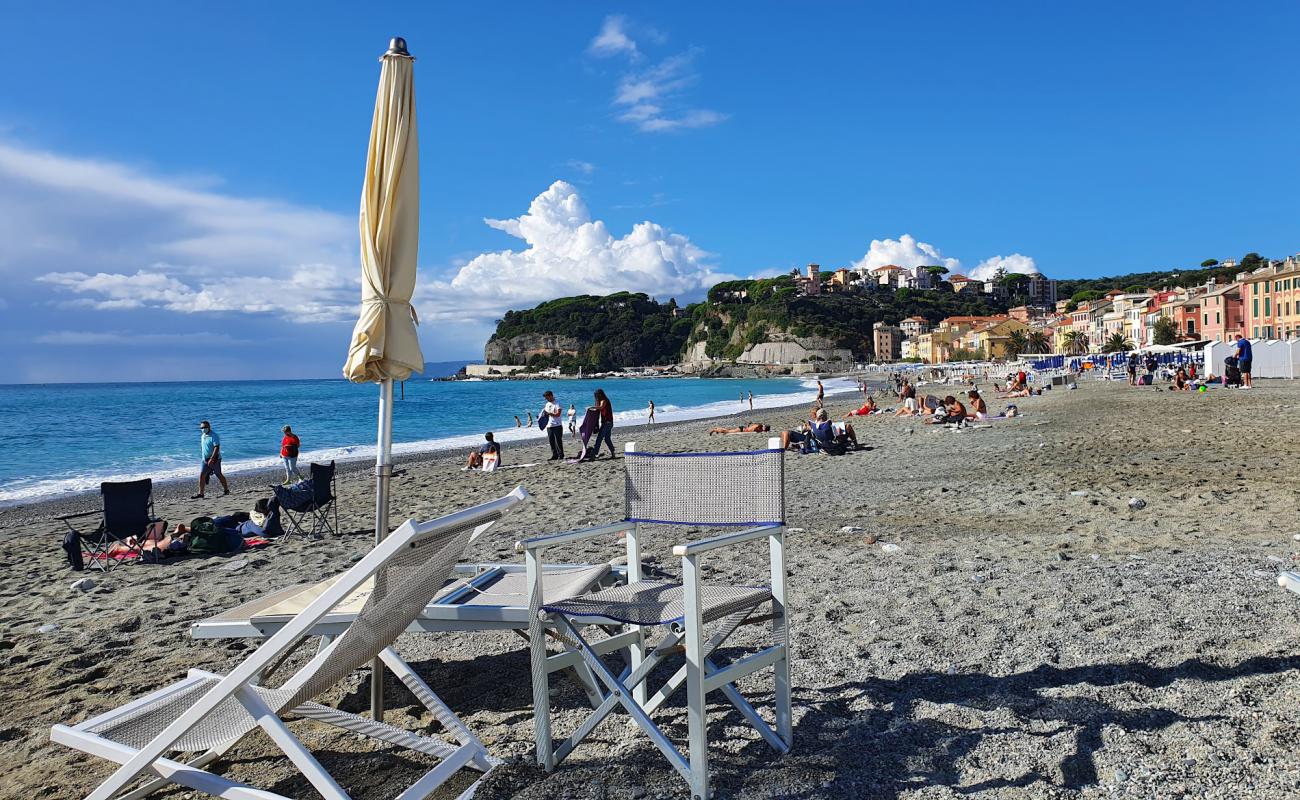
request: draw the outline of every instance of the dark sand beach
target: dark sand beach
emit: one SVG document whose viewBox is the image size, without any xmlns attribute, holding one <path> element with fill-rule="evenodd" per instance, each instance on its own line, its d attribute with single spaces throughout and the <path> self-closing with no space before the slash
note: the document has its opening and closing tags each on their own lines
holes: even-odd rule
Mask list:
<svg viewBox="0 0 1300 800">
<path fill-rule="evenodd" d="M 1297 563 L 1297 508 L 1300 385 L 1265 381 L 1253 392 L 1179 393 L 1093 382 L 1016 401 L 1026 416 L 960 432 L 884 416 L 854 421 L 866 450 L 841 457 L 790 455 L 787 462 L 795 747 L 779 758 L 723 704 L 710 705 L 715 792 L 733 798 L 1292 798 L 1300 795 L 1300 599 L 1277 588 L 1276 573 Z M 1 797 L 83 797 L 111 772 L 108 765 L 49 742 L 50 724 L 77 722 L 183 676 L 189 667 L 228 670 L 255 646 L 251 641 L 195 641 L 189 624 L 278 587 L 330 577 L 347 566 L 372 543 L 372 479 L 366 465 L 349 465 L 339 475 L 341 535 L 239 554 L 75 575 L 63 562 L 55 513 L 97 505 L 86 497 L 0 510 L 10 558 L 0 589 Z M 480 798 L 632 798 L 688 796 L 685 785 L 637 729 L 616 715 L 550 776 L 533 765 L 528 659 L 523 640 L 509 633 L 403 635 L 397 648 L 505 763 L 483 783 Z M 535 499 L 474 545 L 469 561 L 519 561 L 512 545 L 523 537 L 617 520 L 623 513 L 619 462 L 551 466 L 540 443 L 507 449 L 507 463 L 537 465 L 487 474 L 461 472 L 462 454 L 402 459 L 392 498 L 393 518 L 429 518 L 525 486 Z M 426 765 L 417 758 L 304 721 L 291 724 L 356 798 L 390 797 Z M 239 744 L 219 766 L 223 774 L 292 796 L 315 796 L 286 760 L 258 733 Z M 763 445 L 767 434 L 706 437 L 716 419 L 615 431 L 615 440 L 664 451 Z M 271 474 L 236 478 L 231 497 L 189 501 L 190 484 L 160 487 L 157 512 L 170 521 L 249 508 Z M 739 581 L 761 580 L 768 560 L 764 545 L 705 562 L 712 578 Z M 389 721 L 432 731 L 434 723 L 405 690 L 389 685 Z M 552 695 L 561 731 L 573 727 L 585 706 L 581 691 L 561 681 Z M 554 560 L 606 561 L 622 555 L 617 541 L 598 541 L 553 552 Z M 358 712 L 366 706 L 367 672 L 358 672 L 324 700 Z M 676 572 L 669 548 L 681 534 L 652 529 L 646 551 L 652 568 Z M 788 428 L 800 415 L 792 409 L 736 416 Z M 657 715 L 671 734 L 685 734 L 685 712 L 678 702 Z M 69 587 L 87 575 L 97 584 L 87 593 Z M 762 709 L 769 698 L 762 681 L 752 682 Z M 829 406 L 838 417 L 853 401 L 843 397 Z M 452 797 L 466 782 L 452 783 L 439 796 Z"/>
</svg>

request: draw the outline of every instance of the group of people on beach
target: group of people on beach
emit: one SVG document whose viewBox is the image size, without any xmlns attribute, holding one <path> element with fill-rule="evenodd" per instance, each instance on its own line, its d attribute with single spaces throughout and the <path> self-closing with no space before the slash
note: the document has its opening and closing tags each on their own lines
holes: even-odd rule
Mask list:
<svg viewBox="0 0 1300 800">
<path fill-rule="evenodd" d="M 222 452 L 220 438 L 207 419 L 199 422 L 201 466 L 197 494 L 190 496 L 192 500 L 206 498 L 206 489 L 212 478 L 216 478 L 222 487 L 222 496 L 230 494 L 229 483 L 222 470 Z M 279 453 L 285 472 L 284 484 L 305 480 L 297 465 L 301 442 L 289 425 L 283 425 Z"/>
</svg>

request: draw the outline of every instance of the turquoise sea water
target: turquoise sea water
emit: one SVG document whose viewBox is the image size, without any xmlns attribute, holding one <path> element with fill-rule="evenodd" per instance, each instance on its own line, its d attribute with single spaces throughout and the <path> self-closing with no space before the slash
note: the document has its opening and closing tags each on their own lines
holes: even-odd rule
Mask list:
<svg viewBox="0 0 1300 800">
<path fill-rule="evenodd" d="M 0 504 L 11 505 L 97 488 L 100 481 L 150 477 L 156 480 L 198 477 L 198 421 L 208 418 L 221 438 L 225 472 L 235 473 L 277 465 L 281 426 L 291 424 L 303 441 L 302 461 L 374 458 L 378 387 L 337 380 L 36 385 L 0 386 Z M 657 422 L 730 414 L 748 408 L 747 395 L 753 391 L 756 410 L 812 400 L 816 381 L 797 379 L 754 380 L 673 378 L 540 381 L 429 381 L 418 377 L 405 384 L 405 399 L 394 403 L 394 441 L 397 454 L 468 446 L 481 442 L 483 431 L 492 430 L 503 443 L 542 435 L 536 427 L 515 428 L 514 415 L 538 414 L 543 389 L 551 388 L 564 408 L 575 403 L 580 419 L 596 387 L 604 388 L 615 408 L 617 425 L 644 422 L 648 401 L 655 400 Z M 827 393 L 854 390 L 852 380 L 826 381 Z M 756 415 L 756 419 L 776 425 L 784 422 Z"/>
</svg>

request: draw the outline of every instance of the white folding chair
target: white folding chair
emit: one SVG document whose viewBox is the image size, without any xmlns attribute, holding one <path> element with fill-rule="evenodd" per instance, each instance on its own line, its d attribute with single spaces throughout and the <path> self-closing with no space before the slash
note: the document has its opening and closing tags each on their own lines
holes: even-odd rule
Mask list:
<svg viewBox="0 0 1300 800">
<path fill-rule="evenodd" d="M 285 724 L 285 714 L 308 718 L 442 760 L 397 796 L 402 800 L 426 797 L 463 767 L 486 773 L 495 763 L 481 742 L 391 647 L 446 581 L 471 538 L 529 497 L 521 486 L 505 497 L 428 522 L 407 521 L 343 574 L 331 586 L 226 676 L 192 669 L 187 678 L 118 709 L 73 726 L 53 725 L 51 740 L 122 765 L 87 798 L 109 800 L 146 773 L 152 779 L 126 796 L 140 798 L 170 783 L 236 800 L 266 800 L 283 797 L 204 770 L 255 728 L 263 730 L 325 800 L 345 800 L 349 796 Z M 447 730 L 454 741 L 425 736 L 310 701 L 378 656 Z M 284 658 L 340 601 L 369 585 L 369 594 L 355 620 L 278 689 L 259 686 L 261 674 Z M 200 753 L 187 762 L 169 757 L 171 753 Z"/>
<path fill-rule="evenodd" d="M 718 453 L 640 453 L 633 442 L 625 445 L 625 521 L 615 524 L 524 540 L 530 589 L 532 674 L 538 763 L 550 771 L 620 705 L 689 784 L 694 799 L 710 797 L 706 723 L 706 694 L 718 689 L 773 749 L 784 754 L 792 745 L 788 634 L 784 557 L 784 452 L 778 439 L 768 439 L 767 450 Z M 629 583 L 559 602 L 543 602 L 543 551 L 551 546 L 614 533 L 626 533 Z M 585 664 L 603 685 L 601 701 L 586 721 L 557 746 L 551 734 L 549 674 L 575 664 Z M 642 580 L 639 527 L 644 524 L 740 529 L 672 548 L 681 561 L 681 584 Z M 765 538 L 770 546 L 770 586 L 754 587 L 702 583 L 701 560 L 705 553 Z M 770 604 L 772 645 L 721 667 L 711 657 L 723 642 L 759 608 Z M 688 753 L 684 756 L 649 716 L 684 685 L 687 689 Z M 769 725 L 735 687 L 735 681 L 767 667 L 773 667 L 775 726 Z M 683 648 L 686 663 L 651 696 L 646 681 L 652 671 Z M 626 650 L 627 666 L 618 674 L 605 663 L 604 655 Z M 553 625 L 563 650 L 550 654 L 542 629 Z M 666 629 L 649 653 L 647 635 L 657 628 Z M 591 627 L 609 634 L 595 641 L 587 639 Z"/>
</svg>

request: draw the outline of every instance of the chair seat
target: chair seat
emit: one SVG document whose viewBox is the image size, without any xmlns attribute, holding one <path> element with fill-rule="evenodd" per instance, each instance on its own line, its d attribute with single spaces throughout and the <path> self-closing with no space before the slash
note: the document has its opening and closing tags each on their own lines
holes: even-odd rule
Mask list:
<svg viewBox="0 0 1300 800">
<path fill-rule="evenodd" d="M 643 625 L 659 625 L 684 622 L 683 586 L 675 583 L 642 581 L 627 585 L 613 587 L 590 594 L 541 606 L 544 611 L 572 617 L 592 617 L 609 619 L 628 624 Z M 773 598 L 768 587 L 745 587 L 709 584 L 701 584 L 700 589 L 703 622 L 709 622 L 729 615 L 737 611 L 757 606 Z"/>
<path fill-rule="evenodd" d="M 133 704 L 128 712 L 108 715 L 107 719 L 88 720 L 77 728 L 115 742 L 137 749 L 144 747 L 199 700 L 205 694 L 219 683 L 221 675 L 197 672 L 188 678 L 154 692 Z M 257 723 L 234 697 L 227 699 L 176 742 L 171 749 L 177 752 L 199 752 L 240 737 L 255 727 Z M 292 692 L 253 686 L 257 694 L 274 709 L 290 698 Z"/>
</svg>

